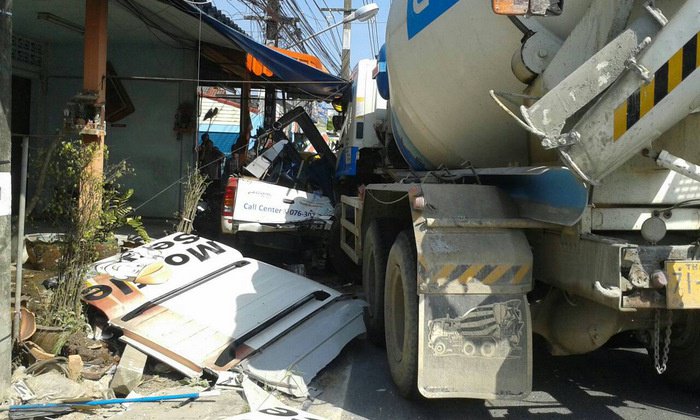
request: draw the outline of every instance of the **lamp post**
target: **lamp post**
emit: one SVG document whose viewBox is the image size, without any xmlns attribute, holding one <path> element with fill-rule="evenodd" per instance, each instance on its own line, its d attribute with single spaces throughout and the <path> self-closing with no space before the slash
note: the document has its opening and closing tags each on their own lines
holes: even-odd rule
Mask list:
<svg viewBox="0 0 700 420">
<path fill-rule="evenodd" d="M 375 3 L 371 3 L 363 6 L 353 11 L 349 7 L 352 0 L 345 0 L 346 4 L 346 9 L 337 9 L 337 11 L 342 11 L 346 14 L 341 21 L 319 31 L 301 40 L 286 46 L 289 48 L 299 45 L 306 41 L 341 25 L 344 26 L 343 36 L 341 66 L 341 75 L 345 80 L 349 79 L 350 47 L 350 23 L 356 21 L 365 22 L 378 14 L 379 6 Z M 336 9 L 328 9 L 332 11 L 336 11 Z"/>
</svg>

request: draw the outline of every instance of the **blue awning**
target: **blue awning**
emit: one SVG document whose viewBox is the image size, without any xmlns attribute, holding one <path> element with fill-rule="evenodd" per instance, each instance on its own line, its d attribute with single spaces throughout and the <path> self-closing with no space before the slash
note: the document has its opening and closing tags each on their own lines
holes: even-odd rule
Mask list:
<svg viewBox="0 0 700 420">
<path fill-rule="evenodd" d="M 281 85 L 285 85 L 285 90 L 295 91 L 324 100 L 329 100 L 341 96 L 344 89 L 348 86 L 349 82 L 341 78 L 329 74 L 307 65 L 263 45 L 223 23 L 202 11 L 198 7 L 183 0 L 168 0 L 171 4 L 190 15 L 199 19 L 201 14 L 202 22 L 211 27 L 230 40 L 240 49 L 250 54 L 262 63 L 274 73 L 273 77 L 267 80 L 279 81 Z"/>
</svg>

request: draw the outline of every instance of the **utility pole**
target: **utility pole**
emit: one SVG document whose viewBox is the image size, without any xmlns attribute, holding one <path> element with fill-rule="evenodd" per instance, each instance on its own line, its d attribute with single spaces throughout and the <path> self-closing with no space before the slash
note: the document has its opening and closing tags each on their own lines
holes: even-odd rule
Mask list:
<svg viewBox="0 0 700 420">
<path fill-rule="evenodd" d="M 241 155 L 245 156 L 248 149 L 248 145 L 250 140 L 251 121 L 250 114 L 250 104 L 251 84 L 244 82 L 241 86 L 240 115 L 240 128 L 239 139 L 236 144 L 237 145 L 243 149 L 238 151 Z M 250 79 L 250 73 L 246 70 L 242 78 L 246 81 Z"/>
<path fill-rule="evenodd" d="M 280 25 L 281 9 L 280 0 L 268 0 L 268 15 L 266 21 L 266 45 L 273 45 L 277 47 L 279 43 L 279 31 Z"/>
<path fill-rule="evenodd" d="M 12 0 L 0 0 L 0 400 L 5 400 L 9 390 L 11 375 L 12 343 L 11 302 L 11 191 L 11 141 L 10 120 L 11 114 L 12 30 Z"/>
<path fill-rule="evenodd" d="M 279 36 L 281 9 L 280 0 L 268 0 L 268 5 L 269 9 L 268 13 L 268 17 L 266 21 L 266 36 L 268 45 L 274 45 L 276 48 L 279 44 Z M 276 118 L 276 107 L 277 91 L 273 85 L 268 85 L 265 89 L 264 112 L 264 126 L 267 130 L 272 127 Z"/>
<path fill-rule="evenodd" d="M 343 40 L 342 44 L 341 67 L 341 77 L 346 80 L 350 80 L 350 58 L 351 36 L 351 22 L 347 21 L 343 24 Z M 352 11 L 352 0 L 344 0 L 344 18 L 348 17 Z"/>
<path fill-rule="evenodd" d="M 281 0 L 268 0 L 266 10 L 266 15 L 264 18 L 257 16 L 244 16 L 248 20 L 264 20 L 266 25 L 265 30 L 266 45 L 277 47 L 279 46 L 280 30 L 283 25 L 291 24 L 294 25 L 299 19 L 282 16 L 281 5 Z M 265 88 L 264 114 L 264 128 L 271 128 L 276 118 L 276 107 L 277 93 L 274 86 L 269 86 Z"/>
<path fill-rule="evenodd" d="M 341 54 L 341 77 L 346 80 L 350 80 L 350 59 L 351 37 L 351 22 L 346 19 L 351 13 L 355 11 L 352 7 L 352 0 L 344 0 L 344 8 L 321 8 L 320 11 L 335 12 L 343 12 L 344 19 L 343 28 L 342 53 Z"/>
</svg>

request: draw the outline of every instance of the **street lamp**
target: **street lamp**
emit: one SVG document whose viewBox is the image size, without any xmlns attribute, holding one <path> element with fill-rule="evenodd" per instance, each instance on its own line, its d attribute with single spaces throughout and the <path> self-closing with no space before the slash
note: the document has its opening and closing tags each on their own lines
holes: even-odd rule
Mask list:
<svg viewBox="0 0 700 420">
<path fill-rule="evenodd" d="M 298 45 L 308 40 L 328 31 L 341 25 L 347 25 L 346 28 L 348 28 L 350 22 L 355 21 L 365 22 L 378 14 L 379 10 L 379 6 L 375 3 L 370 3 L 359 8 L 345 15 L 345 16 L 340 22 L 336 23 L 301 40 L 293 43 L 287 46 L 287 49 Z M 350 36 L 344 34 L 343 39 L 343 51 L 349 51 Z M 342 76 L 348 78 L 349 69 L 344 68 L 342 71 Z"/>
<path fill-rule="evenodd" d="M 370 3 L 359 8 L 345 17 L 341 23 L 345 22 L 349 22 L 355 20 L 359 20 L 360 22 L 364 22 L 377 15 L 379 11 L 379 6 L 375 3 Z"/>
</svg>

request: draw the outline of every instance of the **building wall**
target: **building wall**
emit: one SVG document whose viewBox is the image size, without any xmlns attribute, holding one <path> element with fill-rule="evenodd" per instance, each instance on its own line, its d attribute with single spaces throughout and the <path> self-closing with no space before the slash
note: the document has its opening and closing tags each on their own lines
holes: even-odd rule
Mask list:
<svg viewBox="0 0 700 420">
<path fill-rule="evenodd" d="M 135 168 L 135 175 L 131 180 L 131 187 L 135 189 L 134 204 L 143 203 L 174 183 L 170 188 L 141 208 L 139 213 L 151 217 L 173 217 L 180 208 L 181 198 L 181 183 L 177 182 L 186 172 L 187 166 L 192 164 L 196 129 L 196 84 L 192 82 L 169 82 L 121 80 L 134 105 L 136 111 L 118 123 L 126 126 L 109 128 L 107 142 L 113 159 L 126 159 Z M 131 45 L 111 45 L 108 53 L 118 75 L 136 75 L 191 79 L 196 78 L 196 58 L 195 51 L 174 49 L 159 45 L 144 45 L 139 47 L 137 55 Z M 177 133 L 174 129 L 175 117 L 179 104 L 189 103 L 193 111 L 190 133 Z"/>
<path fill-rule="evenodd" d="M 205 126 L 211 124 L 213 125 L 240 126 L 240 105 L 238 102 L 228 101 L 219 101 L 206 97 L 201 97 L 200 102 L 200 114 L 198 120 L 200 126 Z M 218 108 L 218 113 L 210 120 L 203 120 L 208 110 Z"/>
<path fill-rule="evenodd" d="M 192 132 L 179 135 L 173 130 L 175 114 L 180 104 L 189 101 L 196 110 L 196 97 L 195 82 L 122 80 L 123 86 L 133 103 L 135 112 L 107 128 L 106 143 L 109 149 L 111 163 L 125 159 L 134 169 L 134 175 L 123 178 L 123 185 L 128 188 L 134 188 L 131 206 L 138 207 L 174 183 L 174 185 L 139 209 L 137 214 L 146 217 L 171 218 L 179 211 L 181 199 L 181 185 L 178 181 L 192 160 L 197 117 L 193 115 Z M 39 103 L 45 106 L 42 119 L 32 119 L 33 131 L 37 133 L 52 133 L 62 126 L 64 105 L 82 89 L 83 46 L 73 44 L 47 45 L 47 77 L 46 88 L 40 94 Z M 160 43 L 122 44 L 109 43 L 108 58 L 119 76 L 138 76 L 192 79 L 196 77 L 196 52 L 188 49 L 176 49 Z"/>
</svg>

